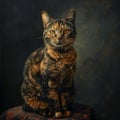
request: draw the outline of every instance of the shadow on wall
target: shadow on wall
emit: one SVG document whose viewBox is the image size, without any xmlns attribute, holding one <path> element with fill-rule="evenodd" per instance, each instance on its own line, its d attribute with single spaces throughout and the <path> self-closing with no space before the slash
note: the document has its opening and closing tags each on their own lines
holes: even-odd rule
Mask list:
<svg viewBox="0 0 120 120">
<path fill-rule="evenodd" d="M 120 104 L 119 103 L 120 98 L 119 95 L 119 88 L 118 84 L 120 83 L 118 77 L 119 73 L 118 64 L 119 53 L 118 51 L 120 50 L 119 33 L 120 24 L 119 23 L 119 16 L 117 16 L 113 11 L 113 7 L 114 9 L 112 2 L 105 0 L 107 1 L 95 1 L 91 3 L 91 2 L 87 0 L 84 2 L 82 2 L 81 7 L 77 8 L 77 11 L 81 11 L 77 14 L 77 30 L 78 34 L 77 37 L 77 41 L 75 45 L 77 49 L 78 53 L 78 61 L 76 75 L 75 79 L 76 83 L 76 101 L 78 101 L 81 103 L 89 104 L 95 108 L 98 114 L 98 118 L 104 120 L 112 120 L 119 117 L 118 113 Z"/>
</svg>

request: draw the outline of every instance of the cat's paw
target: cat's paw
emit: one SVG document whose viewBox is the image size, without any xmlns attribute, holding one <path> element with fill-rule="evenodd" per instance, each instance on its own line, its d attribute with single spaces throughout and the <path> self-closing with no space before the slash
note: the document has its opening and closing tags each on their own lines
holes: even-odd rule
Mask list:
<svg viewBox="0 0 120 120">
<path fill-rule="evenodd" d="M 57 112 L 55 112 L 55 118 L 62 118 L 63 117 L 63 113 L 59 111 Z"/>
<path fill-rule="evenodd" d="M 72 112 L 70 110 L 66 110 L 65 112 L 64 110 L 64 117 L 71 117 L 72 116 Z"/>
<path fill-rule="evenodd" d="M 34 112 L 34 111 L 31 107 L 26 104 L 22 105 L 22 107 L 23 111 L 30 112 Z"/>
</svg>

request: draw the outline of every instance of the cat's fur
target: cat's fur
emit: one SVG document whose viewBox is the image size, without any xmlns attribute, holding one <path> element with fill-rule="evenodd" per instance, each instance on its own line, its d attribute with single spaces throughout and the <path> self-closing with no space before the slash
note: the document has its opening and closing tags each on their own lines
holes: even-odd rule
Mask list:
<svg viewBox="0 0 120 120">
<path fill-rule="evenodd" d="M 74 88 L 74 83 L 73 79 L 75 71 L 76 62 L 76 58 L 77 56 L 76 51 L 73 46 L 73 44 L 75 40 L 76 34 L 75 23 L 75 10 L 71 9 L 68 14 L 64 19 L 54 19 L 49 16 L 47 12 L 43 11 L 42 14 L 42 19 L 44 27 L 44 32 L 43 34 L 45 45 L 43 48 L 38 49 L 29 56 L 25 64 L 24 71 L 24 80 L 21 89 L 22 96 L 25 102 L 23 109 L 26 111 L 32 111 L 44 116 L 49 117 L 61 117 L 70 116 L 72 111 L 72 107 L 74 96 L 75 91 Z"/>
</svg>

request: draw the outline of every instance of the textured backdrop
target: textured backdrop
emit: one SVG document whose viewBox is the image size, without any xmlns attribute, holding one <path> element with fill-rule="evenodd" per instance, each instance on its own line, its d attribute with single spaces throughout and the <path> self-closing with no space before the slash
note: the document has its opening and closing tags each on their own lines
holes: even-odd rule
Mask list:
<svg viewBox="0 0 120 120">
<path fill-rule="evenodd" d="M 71 8 L 75 8 L 77 12 L 76 19 L 77 36 L 75 46 L 78 52 L 78 61 L 75 79 L 76 87 L 76 92 L 75 101 L 78 101 L 79 103 L 88 104 L 96 110 L 98 118 L 104 120 L 116 120 L 120 117 L 119 113 L 120 103 L 120 83 L 119 79 L 120 73 L 119 62 L 118 58 L 120 55 L 119 51 L 120 49 L 120 32 L 119 34 L 120 25 L 119 21 L 120 19 L 119 4 L 119 0 L 77 0 L 73 1 L 67 0 L 21 0 L 17 1 L 12 0 L 8 0 L 4 1 L 1 1 L 1 17 L 0 15 L 1 20 L 0 24 L 2 29 L 1 34 L 1 59 L 1 68 L 2 78 L 0 81 L 0 89 L 1 94 L 0 105 L 0 114 L 5 110 L 9 108 L 14 106 L 21 105 L 23 101 L 20 94 L 20 88 L 23 78 L 22 74 L 24 63 L 29 54 L 43 44 L 42 35 L 43 30 L 40 13 L 42 9 L 48 11 L 51 16 L 55 18 L 62 18 L 67 12 Z"/>
</svg>

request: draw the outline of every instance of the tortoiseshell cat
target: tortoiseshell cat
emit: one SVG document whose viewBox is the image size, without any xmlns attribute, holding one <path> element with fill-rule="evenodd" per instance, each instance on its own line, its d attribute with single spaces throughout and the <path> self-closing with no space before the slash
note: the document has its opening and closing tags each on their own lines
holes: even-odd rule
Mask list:
<svg viewBox="0 0 120 120">
<path fill-rule="evenodd" d="M 76 61 L 77 54 L 75 48 L 73 47 L 73 43 L 74 43 L 76 35 L 75 22 L 75 10 L 71 9 L 68 14 L 64 19 L 54 19 L 49 16 L 47 12 L 43 11 L 42 14 L 42 19 L 44 27 L 44 32 L 43 34 L 45 46 L 42 48 L 37 49 L 37 50 L 30 55 L 25 64 L 24 71 L 24 80 L 21 89 L 22 96 L 25 102 L 24 106 L 23 104 L 23 110 L 31 112 L 29 111 L 35 112 L 43 116 L 48 117 L 58 117 L 56 118 L 65 117 L 69 117 L 72 115 L 73 107 L 73 102 L 75 90 L 74 89 L 74 83 L 73 79 L 75 71 Z"/>
</svg>

